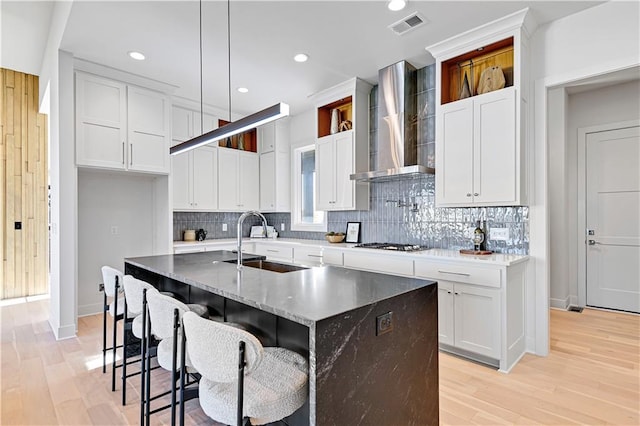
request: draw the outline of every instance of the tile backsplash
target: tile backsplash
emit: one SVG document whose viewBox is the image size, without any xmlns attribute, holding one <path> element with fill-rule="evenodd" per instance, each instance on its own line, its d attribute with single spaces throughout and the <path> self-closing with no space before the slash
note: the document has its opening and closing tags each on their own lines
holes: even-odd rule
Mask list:
<svg viewBox="0 0 640 426">
<path fill-rule="evenodd" d="M 361 222 L 361 242 L 393 242 L 425 245 L 432 248 L 447 248 L 451 249 L 472 248 L 471 236 L 477 219 L 486 219 L 488 230 L 498 227 L 509 229 L 508 241 L 487 240 L 487 249 L 504 253 L 529 254 L 529 207 L 497 207 L 435 208 L 435 178 L 432 174 L 387 181 L 370 183 L 370 211 L 328 212 L 328 231 L 346 231 L 346 222 Z M 418 70 L 418 154 L 423 164 L 435 167 L 435 66 L 431 65 Z M 182 240 L 182 232 L 186 229 L 204 229 L 208 231 L 207 239 L 236 238 L 236 222 L 241 213 L 189 213 L 175 212 L 173 216 L 174 240 Z M 323 239 L 325 233 L 290 231 L 290 213 L 265 213 L 268 223 L 275 226 L 280 238 Z M 370 141 L 377 137 L 377 85 L 370 95 Z M 242 235 L 249 236 L 250 226 L 260 224 L 257 218 L 246 218 Z M 369 156 L 373 165 L 377 153 L 372 151 Z M 280 230 L 281 223 L 285 225 L 285 231 Z M 221 229 L 226 222 L 227 232 Z M 398 208 L 398 204 L 409 206 Z"/>
</svg>

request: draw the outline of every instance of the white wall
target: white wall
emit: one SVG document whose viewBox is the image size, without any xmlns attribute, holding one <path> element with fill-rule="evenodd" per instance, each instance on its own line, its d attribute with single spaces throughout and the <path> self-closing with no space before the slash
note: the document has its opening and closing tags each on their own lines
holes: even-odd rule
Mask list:
<svg viewBox="0 0 640 426">
<path fill-rule="evenodd" d="M 548 188 L 553 185 L 548 176 L 548 150 L 547 129 L 551 110 L 548 104 L 548 89 L 565 85 L 578 80 L 640 65 L 640 2 L 608 2 L 540 27 L 532 38 L 531 83 L 534 90 L 534 102 L 531 116 L 533 133 L 530 139 L 533 144 L 533 154 L 531 158 L 532 174 L 530 213 L 530 250 L 532 269 L 530 277 L 535 284 L 535 341 L 533 345 L 533 351 L 541 356 L 549 353 L 549 325 L 550 267 L 549 242 L 550 220 Z"/>
<path fill-rule="evenodd" d="M 105 264 L 120 270 L 124 270 L 124 257 L 147 256 L 153 254 L 154 226 L 154 178 L 150 176 L 131 175 L 124 173 L 110 173 L 80 169 L 78 177 L 78 315 L 83 316 L 101 312 L 102 302 L 102 293 L 98 291 L 98 284 L 102 282 L 100 268 Z"/>
<path fill-rule="evenodd" d="M 576 74 L 589 75 L 596 69 L 608 70 L 615 69 L 630 63 L 637 63 L 640 52 L 640 1 L 614 1 L 602 4 L 553 22 L 539 28 L 534 37 L 532 66 L 534 79 L 546 76 L 569 79 Z"/>
<path fill-rule="evenodd" d="M 290 124 L 290 138 L 292 146 L 310 143 L 314 143 L 316 137 L 314 129 L 315 129 L 315 109 L 311 109 L 297 114 L 291 117 Z"/>
<path fill-rule="evenodd" d="M 567 96 L 564 88 L 558 88 L 549 91 L 548 98 L 549 104 L 555 105 L 554 113 L 549 116 L 548 129 L 548 153 L 549 181 L 554 183 L 550 186 L 549 200 L 550 222 L 550 245 L 549 249 L 550 263 L 550 303 L 553 308 L 567 308 L 569 295 L 567 269 L 566 267 L 568 252 L 566 202 L 567 198 L 565 173 L 567 160 L 566 149 L 566 133 L 565 124 L 566 118 Z"/>
<path fill-rule="evenodd" d="M 76 234 L 77 228 L 77 174 L 75 166 L 73 100 L 73 58 L 69 53 L 56 50 L 56 57 L 51 59 L 50 102 L 50 158 L 51 216 L 50 252 L 51 260 L 50 283 L 50 323 L 55 336 L 59 339 L 75 336 L 77 311 L 76 299 L 77 259 Z"/>
</svg>

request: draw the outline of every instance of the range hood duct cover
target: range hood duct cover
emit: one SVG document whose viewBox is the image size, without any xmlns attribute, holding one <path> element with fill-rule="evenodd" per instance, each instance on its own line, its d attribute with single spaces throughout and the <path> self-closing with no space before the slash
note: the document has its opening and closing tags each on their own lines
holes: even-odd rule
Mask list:
<svg viewBox="0 0 640 426">
<path fill-rule="evenodd" d="M 393 179 L 401 176 L 434 173 L 434 170 L 418 163 L 417 143 L 417 104 L 416 100 L 417 84 L 416 69 L 406 61 L 402 61 L 380 70 L 378 76 L 378 123 L 377 140 L 372 141 L 376 159 L 376 164 L 371 165 L 372 171 L 359 173 L 350 175 L 351 180 L 364 181 Z"/>
</svg>

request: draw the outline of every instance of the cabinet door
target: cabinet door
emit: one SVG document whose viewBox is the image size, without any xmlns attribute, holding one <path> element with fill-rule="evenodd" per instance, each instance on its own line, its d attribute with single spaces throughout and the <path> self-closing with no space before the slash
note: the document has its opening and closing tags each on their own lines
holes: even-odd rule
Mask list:
<svg viewBox="0 0 640 426">
<path fill-rule="evenodd" d="M 258 141 L 259 149 L 260 153 L 264 153 L 274 151 L 276 142 L 276 122 L 272 122 L 261 126 L 258 129 Z"/>
<path fill-rule="evenodd" d="M 335 178 L 336 174 L 335 169 L 335 146 L 332 135 L 317 140 L 316 145 L 316 150 L 315 154 L 316 160 L 316 209 L 321 210 L 331 210 L 335 204 Z"/>
<path fill-rule="evenodd" d="M 350 179 L 350 175 L 354 172 L 354 156 L 353 133 L 351 130 L 334 136 L 335 144 L 335 204 L 333 208 L 338 210 L 343 209 L 353 209 L 355 200 L 354 196 L 355 182 Z"/>
<path fill-rule="evenodd" d="M 128 168 L 132 170 L 163 173 L 169 173 L 170 167 L 169 149 L 170 145 L 169 128 L 169 99 L 163 94 L 136 87 L 129 86 L 127 91 L 128 101 L 128 140 L 129 144 L 128 161 Z"/>
<path fill-rule="evenodd" d="M 456 204 L 472 204 L 473 171 L 473 99 L 468 99 L 442 105 L 437 124 L 440 129 L 441 139 L 436 142 L 436 201 L 437 205 Z"/>
<path fill-rule="evenodd" d="M 455 346 L 467 350 L 498 359 L 500 358 L 500 337 L 501 333 L 500 320 L 500 291 L 477 286 L 455 283 L 454 288 Z"/>
<path fill-rule="evenodd" d="M 239 184 L 239 207 L 241 211 L 250 210 L 259 210 L 259 181 L 260 177 L 259 168 L 259 158 L 257 154 L 250 152 L 241 152 L 239 154 L 239 174 L 238 178 Z"/>
<path fill-rule="evenodd" d="M 173 196 L 173 209 L 178 211 L 183 210 L 188 210 L 192 209 L 192 194 L 191 190 L 192 186 L 191 164 L 192 154 L 191 152 L 186 152 L 172 156 L 171 157 L 171 163 L 172 165 L 171 176 Z"/>
<path fill-rule="evenodd" d="M 238 172 L 239 166 L 238 151 L 225 148 L 219 148 L 218 155 L 218 193 L 219 209 L 230 211 L 239 211 L 238 202 L 238 190 L 239 186 L 238 179 Z"/>
<path fill-rule="evenodd" d="M 210 114 L 203 114 L 202 116 L 200 111 L 193 111 L 193 128 L 192 137 L 198 136 L 205 133 L 218 128 L 218 118 Z M 201 126 L 202 119 L 204 119 L 203 125 Z M 217 145 L 217 141 L 215 144 Z"/>
<path fill-rule="evenodd" d="M 515 91 L 513 87 L 478 96 L 474 100 L 474 174 L 473 187 L 474 203 L 512 203 L 516 201 L 518 180 L 516 174 L 519 154 L 517 150 L 515 122 L 516 122 Z"/>
<path fill-rule="evenodd" d="M 275 183 L 274 187 L 275 193 L 275 211 L 280 212 L 291 212 L 291 168 L 290 153 L 287 146 L 287 150 L 280 151 L 280 146 L 279 144 L 275 156 Z"/>
<path fill-rule="evenodd" d="M 172 106 L 172 139 L 175 141 L 183 142 L 193 137 L 193 116 L 192 111 L 178 106 Z"/>
<path fill-rule="evenodd" d="M 439 341 L 438 342 L 454 346 L 454 304 L 453 283 L 446 281 L 438 281 L 438 319 Z"/>
<path fill-rule="evenodd" d="M 82 73 L 76 73 L 76 163 L 80 166 L 91 166 L 116 169 L 126 169 L 126 86 L 120 83 Z"/>
<path fill-rule="evenodd" d="M 271 151 L 260 155 L 260 211 L 275 211 L 276 207 L 276 185 L 275 178 L 276 174 L 275 159 L 275 152 Z"/>
<path fill-rule="evenodd" d="M 193 207 L 198 210 L 214 210 L 218 208 L 218 164 L 217 157 L 218 149 L 213 147 L 206 146 L 192 150 L 192 179 Z"/>
</svg>

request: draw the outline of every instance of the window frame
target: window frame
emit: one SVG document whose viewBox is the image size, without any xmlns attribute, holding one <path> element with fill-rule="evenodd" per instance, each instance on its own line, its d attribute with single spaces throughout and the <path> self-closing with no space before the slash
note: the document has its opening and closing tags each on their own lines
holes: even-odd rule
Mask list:
<svg viewBox="0 0 640 426">
<path fill-rule="evenodd" d="M 305 141 L 291 146 L 291 157 L 292 161 L 291 180 L 292 185 L 291 192 L 291 231 L 316 232 L 326 232 L 328 228 L 327 224 L 328 214 L 324 211 L 322 222 L 313 224 L 307 223 L 301 221 L 301 199 L 302 183 L 300 178 L 301 174 L 297 172 L 301 169 L 301 154 L 311 150 L 315 150 L 315 143 L 311 141 Z M 315 197 L 315 187 L 314 189 L 314 199 Z"/>
</svg>

